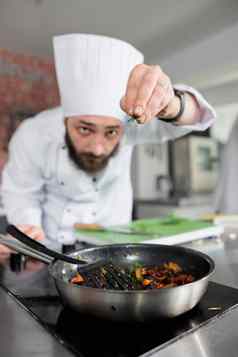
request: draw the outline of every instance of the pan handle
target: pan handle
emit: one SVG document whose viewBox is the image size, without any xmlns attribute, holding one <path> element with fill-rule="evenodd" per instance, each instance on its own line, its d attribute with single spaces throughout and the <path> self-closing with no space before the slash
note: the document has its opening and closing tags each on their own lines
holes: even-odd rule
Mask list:
<svg viewBox="0 0 238 357">
<path fill-rule="evenodd" d="M 16 251 L 25 255 L 39 260 L 43 262 L 48 264 L 52 262 L 54 259 L 55 258 L 46 255 L 23 244 L 16 240 L 16 239 L 0 234 L 0 244 L 3 244 Z"/>
<path fill-rule="evenodd" d="M 15 226 L 13 225 L 8 225 L 6 229 L 7 233 L 25 245 L 30 247 L 30 248 L 43 254 L 55 258 L 53 259 L 57 259 L 73 264 L 87 264 L 87 262 L 83 260 L 73 258 L 73 257 L 63 254 L 48 248 L 39 242 L 31 238 L 24 233 Z"/>
</svg>

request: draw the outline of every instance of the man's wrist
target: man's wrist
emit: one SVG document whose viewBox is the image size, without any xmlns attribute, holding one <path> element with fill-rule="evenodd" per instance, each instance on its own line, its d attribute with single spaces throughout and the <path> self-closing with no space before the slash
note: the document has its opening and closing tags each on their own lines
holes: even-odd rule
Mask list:
<svg viewBox="0 0 238 357">
<path fill-rule="evenodd" d="M 175 95 L 169 104 L 168 104 L 166 108 L 165 108 L 160 112 L 159 112 L 157 116 L 161 118 L 167 119 L 168 118 L 176 116 L 180 109 L 180 101 L 178 97 L 176 96 Z"/>
<path fill-rule="evenodd" d="M 166 108 L 159 112 L 157 116 L 160 120 L 168 122 L 177 122 L 183 114 L 184 113 L 185 105 L 185 93 L 181 91 L 175 90 L 175 95 L 171 101 Z"/>
</svg>

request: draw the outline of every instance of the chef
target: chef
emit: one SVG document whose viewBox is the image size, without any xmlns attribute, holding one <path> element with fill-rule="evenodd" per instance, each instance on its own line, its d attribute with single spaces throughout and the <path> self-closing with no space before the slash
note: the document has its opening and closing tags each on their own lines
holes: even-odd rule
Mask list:
<svg viewBox="0 0 238 357">
<path fill-rule="evenodd" d="M 83 34 L 68 34 L 54 37 L 54 52 L 57 77 L 61 99 L 61 107 L 45 111 L 32 118 L 27 119 L 18 129 L 11 140 L 9 150 L 9 159 L 3 174 L 2 197 L 8 220 L 34 239 L 44 239 L 47 245 L 59 246 L 63 244 L 71 244 L 75 239 L 73 229 L 75 223 L 108 225 L 125 224 L 131 220 L 132 206 L 132 190 L 130 174 L 131 157 L 134 146 L 143 143 L 160 143 L 186 134 L 193 130 L 206 130 L 212 123 L 216 114 L 200 93 L 186 85 L 173 85 L 168 75 L 157 65 L 143 65 L 143 55 L 131 45 L 118 39 L 95 35 Z"/>
</svg>

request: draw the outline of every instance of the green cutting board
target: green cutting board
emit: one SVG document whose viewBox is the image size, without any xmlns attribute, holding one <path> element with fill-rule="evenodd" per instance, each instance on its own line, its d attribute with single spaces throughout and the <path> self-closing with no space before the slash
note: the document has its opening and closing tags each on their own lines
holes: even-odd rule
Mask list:
<svg viewBox="0 0 238 357">
<path fill-rule="evenodd" d="M 172 236 L 171 237 L 183 234 L 200 230 L 204 230 L 215 226 L 205 221 L 199 220 L 192 220 L 190 219 L 177 217 L 173 215 L 171 215 L 165 218 L 161 218 L 143 219 L 134 221 L 127 225 L 121 226 L 115 226 L 109 227 L 104 231 L 93 231 L 81 230 L 77 229 L 76 233 L 79 239 L 83 237 L 87 238 L 94 237 L 100 243 L 104 244 L 109 243 L 136 243 L 145 242 L 154 239 L 158 244 L 160 239 L 162 243 L 163 238 Z M 132 234 L 124 233 L 119 233 L 111 232 L 110 230 L 116 230 L 122 228 L 129 228 L 133 231 L 134 229 L 136 232 Z M 136 234 L 138 231 L 140 234 Z"/>
</svg>

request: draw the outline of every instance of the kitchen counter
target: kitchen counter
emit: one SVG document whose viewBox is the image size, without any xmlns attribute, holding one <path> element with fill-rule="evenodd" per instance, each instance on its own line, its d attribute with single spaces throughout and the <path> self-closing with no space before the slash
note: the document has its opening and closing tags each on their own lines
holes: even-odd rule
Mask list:
<svg viewBox="0 0 238 357">
<path fill-rule="evenodd" d="M 224 315 L 224 316 L 213 323 L 209 324 L 186 336 L 158 351 L 155 350 L 144 355 L 143 357 L 186 357 L 184 356 L 193 357 L 222 357 L 226 356 L 233 357 L 237 357 L 238 343 L 237 323 L 238 321 L 238 308 L 237 308 Z"/>
<path fill-rule="evenodd" d="M 55 357 L 72 357 L 73 355 L 68 351 L 36 321 L 19 303 L 8 291 L 8 293 L 2 288 L 0 288 L 0 314 L 1 318 L 0 329 L 0 355 L 3 357 L 30 357 L 34 356 Z"/>
<path fill-rule="evenodd" d="M 32 356 L 35 350 L 36 355 L 47 357 L 60 356 L 74 356 L 78 354 L 73 354 L 61 344 L 59 339 L 57 339 L 34 318 L 10 295 L 6 293 L 4 289 L 0 289 L 0 308 L 1 312 L 0 337 L 0 356 L 23 356 L 25 357 Z M 215 357 L 223 357 L 227 354 L 230 357 L 237 356 L 238 342 L 237 324 L 238 322 L 238 307 L 236 306 L 217 317 L 213 318 L 211 322 L 195 329 L 193 332 L 189 332 L 182 335 L 175 339 L 173 343 L 168 342 L 143 354 L 140 354 L 141 357 L 168 357 L 172 356 Z M 215 260 L 216 268 L 212 280 L 221 284 L 225 284 L 238 289 L 238 236 L 234 229 L 228 231 L 220 238 L 211 238 L 186 244 L 186 246 L 196 249 L 208 254 Z M 43 263 L 37 262 L 30 262 L 27 267 L 28 271 L 20 272 L 20 267 L 13 267 L 11 262 L 6 259 L 1 259 L 0 266 L 0 282 L 17 296 L 25 294 L 26 298 L 30 287 L 29 297 L 32 302 L 34 312 L 34 296 L 38 297 L 43 290 L 50 296 L 54 297 L 56 293 L 48 279 L 47 271 Z M 60 320 L 60 311 L 55 303 L 55 310 L 53 315 L 47 313 L 48 325 L 53 325 L 57 319 Z M 94 338 L 94 333 L 92 333 L 92 342 Z"/>
</svg>

